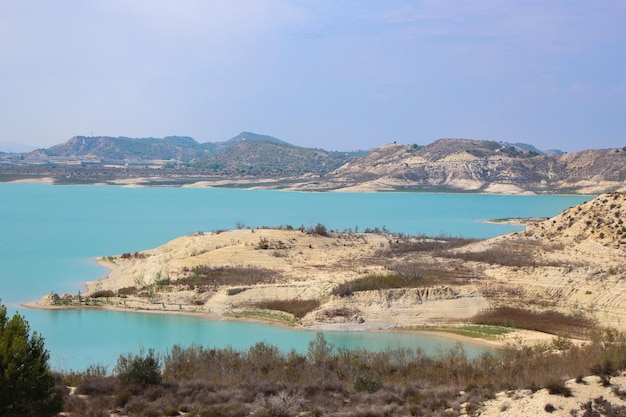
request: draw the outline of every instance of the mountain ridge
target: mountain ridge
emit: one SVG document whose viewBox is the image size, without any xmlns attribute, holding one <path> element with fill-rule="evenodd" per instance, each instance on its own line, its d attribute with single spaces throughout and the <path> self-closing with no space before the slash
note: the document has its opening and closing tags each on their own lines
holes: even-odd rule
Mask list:
<svg viewBox="0 0 626 417">
<path fill-rule="evenodd" d="M 218 181 L 220 186 L 254 187 L 312 191 L 428 191 L 506 193 L 571 193 L 594 194 L 602 192 L 626 190 L 626 148 L 588 150 L 577 152 L 542 151 L 530 144 L 464 139 L 443 138 L 426 145 L 389 144 L 364 152 L 338 152 L 297 146 L 271 136 L 244 131 L 227 141 L 200 143 L 188 136 L 170 136 L 162 138 L 93 137 L 77 136 L 62 144 L 21 154 L 0 154 L 0 180 L 51 177 L 55 182 L 74 183 L 119 183 L 124 180 L 146 185 L 183 185 L 201 182 L 208 186 Z"/>
</svg>

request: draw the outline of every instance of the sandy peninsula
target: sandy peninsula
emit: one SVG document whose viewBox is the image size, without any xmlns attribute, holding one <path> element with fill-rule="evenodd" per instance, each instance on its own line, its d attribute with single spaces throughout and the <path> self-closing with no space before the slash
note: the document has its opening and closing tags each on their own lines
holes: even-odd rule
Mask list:
<svg viewBox="0 0 626 417">
<path fill-rule="evenodd" d="M 595 321 L 597 326 L 626 330 L 626 270 L 623 261 L 626 257 L 626 230 L 620 222 L 626 210 L 624 194 L 606 194 L 547 220 L 536 219 L 523 231 L 486 240 L 450 243 L 435 239 L 390 234 L 380 231 L 369 233 L 337 233 L 320 226 L 306 230 L 287 227 L 270 229 L 242 229 L 191 234 L 173 240 L 157 248 L 99 258 L 98 262 L 109 270 L 105 278 L 87 283 L 83 295 L 50 294 L 27 306 L 39 308 L 104 308 L 167 313 L 201 314 L 217 319 L 259 320 L 308 329 L 358 331 L 401 329 L 442 331 L 465 325 L 479 313 L 503 306 L 511 306 L 536 312 L 555 311 L 565 315 L 582 316 Z M 556 335 L 518 330 L 492 339 L 488 343 L 505 343 L 512 338 L 533 342 L 549 340 Z M 394 276 L 406 280 L 407 285 L 375 288 L 355 288 L 364 281 Z M 293 307 L 309 306 L 303 313 L 288 312 Z"/>
</svg>

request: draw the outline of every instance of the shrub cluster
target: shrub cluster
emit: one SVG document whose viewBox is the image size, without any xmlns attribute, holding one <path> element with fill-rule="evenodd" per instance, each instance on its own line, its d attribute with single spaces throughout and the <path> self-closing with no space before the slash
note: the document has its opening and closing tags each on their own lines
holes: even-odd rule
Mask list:
<svg viewBox="0 0 626 417">
<path fill-rule="evenodd" d="M 519 242 L 510 242 L 503 246 L 499 247 L 492 247 L 486 250 L 478 252 L 468 252 L 452 251 L 440 252 L 440 256 L 458 259 L 468 262 L 477 262 L 512 267 L 524 267 L 553 266 L 557 267 L 564 266 L 566 263 L 559 261 L 548 261 L 537 258 L 534 253 L 541 251 L 551 251 L 559 249 L 558 245 L 549 246 L 537 241 L 528 240 Z"/>
<path fill-rule="evenodd" d="M 343 297 L 348 296 L 355 292 L 361 291 L 380 290 L 400 288 L 420 288 L 437 284 L 436 285 L 461 283 L 472 277 L 463 271 L 447 271 L 443 269 L 437 270 L 423 267 L 418 265 L 405 264 L 391 265 L 389 268 L 391 272 L 387 274 L 370 274 L 339 284 L 332 289 L 332 295 Z"/>
<path fill-rule="evenodd" d="M 568 315 L 555 311 L 533 311 L 520 308 L 510 307 L 500 307 L 484 311 L 472 318 L 473 323 L 480 324 L 512 327 L 538 331 L 555 335 L 566 334 L 572 337 L 587 338 L 597 327 L 597 323 L 593 320 L 585 317 Z"/>
<path fill-rule="evenodd" d="M 430 237 L 422 235 L 414 236 L 409 236 L 401 234 L 395 234 L 387 247 L 378 252 L 380 256 L 392 256 L 401 255 L 409 253 L 422 252 L 440 252 L 464 246 L 477 241 L 476 239 L 453 237 Z"/>
<path fill-rule="evenodd" d="M 320 300 L 289 299 L 283 300 L 269 300 L 256 302 L 251 306 L 258 308 L 272 310 L 276 310 L 286 312 L 291 314 L 298 318 L 302 318 L 307 314 L 320 306 Z"/>
<path fill-rule="evenodd" d="M 420 350 L 402 349 L 373 352 L 361 349 L 351 350 L 334 347 L 320 334 L 310 344 L 307 353 L 282 352 L 275 346 L 260 342 L 246 350 L 174 346 L 161 360 L 152 353 L 120 356 L 116 376 L 104 376 L 101 371 L 87 371 L 81 380 L 75 375 L 64 376 L 74 382 L 78 379 L 78 391 L 91 393 L 88 397 L 66 396 L 65 411 L 85 415 L 105 415 L 102 411 L 112 411 L 131 416 L 187 415 L 192 416 L 282 416 L 303 415 L 408 416 L 455 416 L 476 411 L 481 402 L 502 390 L 547 387 L 556 394 L 568 395 L 561 381 L 594 371 L 604 374 L 626 368 L 626 338 L 622 335 L 595 335 L 588 344 L 556 352 L 548 344 L 531 347 L 521 344 L 511 345 L 497 353 L 485 354 L 477 359 L 468 359 L 460 345 L 433 357 L 423 354 Z"/>
<path fill-rule="evenodd" d="M 181 285 L 187 285 L 193 288 L 202 287 L 210 287 L 212 288 L 224 285 L 249 285 L 275 283 L 277 274 L 274 272 L 263 268 L 245 267 L 225 267 L 227 266 L 213 267 L 206 265 L 196 267 L 191 270 L 183 270 L 183 272 L 189 272 L 188 276 L 176 280 L 174 284 Z"/>
</svg>

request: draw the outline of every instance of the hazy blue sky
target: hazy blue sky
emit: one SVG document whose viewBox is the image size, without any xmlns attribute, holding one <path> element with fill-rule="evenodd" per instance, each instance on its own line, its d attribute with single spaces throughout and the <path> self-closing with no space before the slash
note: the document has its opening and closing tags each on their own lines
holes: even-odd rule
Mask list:
<svg viewBox="0 0 626 417">
<path fill-rule="evenodd" d="M 200 142 L 227 140 L 244 130 L 271 135 L 298 145 L 336 150 L 367 149 L 392 142 L 426 144 L 443 137 L 527 142 L 543 149 L 559 148 L 568 151 L 626 146 L 626 1 L 622 0 L 461 0 L 457 1 L 279 0 L 0 0 L 0 141 L 12 141 L 44 147 L 63 142 L 76 135 L 142 136 L 190 135 Z"/>
</svg>

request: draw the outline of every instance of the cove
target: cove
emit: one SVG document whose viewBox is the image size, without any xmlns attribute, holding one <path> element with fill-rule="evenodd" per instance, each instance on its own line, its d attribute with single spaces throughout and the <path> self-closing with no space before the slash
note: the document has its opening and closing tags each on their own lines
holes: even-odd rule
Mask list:
<svg viewBox="0 0 626 417">
<path fill-rule="evenodd" d="M 517 196 L 466 194 L 386 193 L 308 193 L 256 190 L 173 188 L 127 188 L 112 186 L 53 186 L 42 184 L 17 184 L 1 183 L 0 188 L 0 297 L 11 313 L 19 309 L 33 328 L 43 335 L 54 367 L 62 369 L 80 369 L 90 364 L 104 364 L 110 368 L 119 354 L 138 351 L 142 347 L 164 351 L 175 344 L 187 345 L 194 343 L 218 347 L 230 346 L 243 349 L 263 340 L 284 350 L 305 350 L 316 333 L 253 323 L 207 320 L 201 317 L 86 310 L 50 311 L 26 310 L 19 303 L 38 299 L 51 291 L 77 293 L 84 282 L 102 277 L 106 272 L 92 261 L 96 257 L 138 251 L 158 246 L 176 237 L 195 232 L 234 228 L 238 221 L 251 228 L 277 225 L 309 226 L 321 223 L 331 230 L 362 229 L 377 227 L 400 233 L 485 238 L 520 230 L 520 227 L 481 223 L 480 220 L 510 217 L 548 217 L 591 198 L 587 196 Z M 327 333 L 327 340 L 338 346 L 383 349 L 390 347 L 418 347 L 431 352 L 454 346 L 449 340 L 416 335 L 387 333 Z"/>
</svg>

